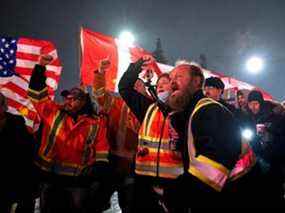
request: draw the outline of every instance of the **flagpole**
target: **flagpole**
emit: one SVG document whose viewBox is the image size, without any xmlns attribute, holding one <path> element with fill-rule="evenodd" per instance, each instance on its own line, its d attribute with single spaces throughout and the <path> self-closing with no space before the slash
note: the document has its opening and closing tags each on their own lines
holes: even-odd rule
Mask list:
<svg viewBox="0 0 285 213">
<path fill-rule="evenodd" d="M 83 27 L 81 25 L 79 28 L 78 40 L 77 44 L 78 54 L 78 66 L 79 74 L 80 88 L 84 90 L 86 90 L 85 86 L 83 86 L 82 81 L 81 71 L 82 55 L 81 39 L 81 35 Z"/>
</svg>

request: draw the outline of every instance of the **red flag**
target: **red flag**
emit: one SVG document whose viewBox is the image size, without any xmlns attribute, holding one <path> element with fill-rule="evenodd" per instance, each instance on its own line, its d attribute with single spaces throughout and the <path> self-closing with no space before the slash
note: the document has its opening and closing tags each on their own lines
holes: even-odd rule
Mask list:
<svg viewBox="0 0 285 213">
<path fill-rule="evenodd" d="M 117 39 L 97 32 L 93 32 L 87 29 L 81 29 L 81 47 L 82 51 L 81 74 L 81 80 L 84 85 L 93 85 L 93 72 L 98 69 L 100 60 L 108 58 L 111 62 L 111 66 L 106 75 L 106 89 L 110 91 L 116 91 L 118 82 L 121 76 L 126 70 L 130 63 L 136 61 L 145 55 L 152 55 L 142 48 L 135 46 L 125 46 Z M 159 75 L 161 72 L 157 64 L 154 61 L 148 68 L 152 69 Z"/>
<path fill-rule="evenodd" d="M 132 46 L 128 47 L 123 44 L 117 39 L 97 32 L 93 32 L 87 29 L 81 29 L 81 47 L 82 51 L 81 72 L 81 80 L 83 85 L 93 85 L 93 74 L 94 70 L 98 69 L 100 60 L 108 58 L 111 62 L 111 66 L 106 75 L 106 89 L 110 91 L 117 91 L 116 88 L 118 82 L 122 75 L 126 70 L 130 63 L 136 61 L 145 55 L 152 55 L 149 52 L 137 46 Z M 256 87 L 247 83 L 234 79 L 217 72 L 203 69 L 204 74 L 206 78 L 212 76 L 216 76 L 221 78 L 225 84 L 226 89 L 232 88 L 243 89 L 248 89 L 250 90 L 256 88 Z M 155 81 L 156 77 L 163 72 L 168 72 L 174 67 L 167 65 L 154 62 L 146 68 L 155 71 L 156 75 L 153 80 Z M 266 98 L 267 99 L 272 99 L 272 96 L 266 92 L 260 89 Z"/>
<path fill-rule="evenodd" d="M 81 80 L 84 85 L 93 85 L 93 72 L 99 68 L 99 64 L 100 60 L 108 58 L 112 62 L 109 70 L 108 71 L 108 75 L 106 76 L 107 88 L 114 90 L 114 86 L 113 82 L 116 77 L 118 66 L 117 62 L 118 58 L 117 48 L 115 42 L 115 41 L 112 37 L 108 36 L 95 32 L 85 29 L 81 29 L 81 46 L 82 52 L 81 75 Z"/>
</svg>

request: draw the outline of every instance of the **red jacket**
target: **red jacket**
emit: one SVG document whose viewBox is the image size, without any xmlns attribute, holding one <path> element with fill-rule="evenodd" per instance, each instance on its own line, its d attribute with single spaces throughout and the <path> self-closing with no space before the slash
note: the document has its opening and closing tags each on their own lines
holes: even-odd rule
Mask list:
<svg viewBox="0 0 285 213">
<path fill-rule="evenodd" d="M 35 163 L 44 170 L 54 172 L 58 174 L 76 176 L 80 175 L 84 168 L 92 164 L 97 160 L 107 160 L 108 146 L 106 136 L 106 121 L 102 117 L 98 117 L 85 115 L 79 115 L 75 122 L 72 117 L 53 101 L 50 100 L 47 95 L 47 88 L 41 79 L 45 77 L 38 74 L 45 68 L 38 66 L 36 66 L 29 86 L 28 95 L 42 120 L 43 126 L 41 141 L 41 143 Z M 44 85 L 39 85 L 41 83 Z"/>
<path fill-rule="evenodd" d="M 138 138 L 138 132 L 140 124 L 134 115 L 130 110 L 121 97 L 115 95 L 110 92 L 105 91 L 105 78 L 104 74 L 95 73 L 94 78 L 93 93 L 100 107 L 100 111 L 104 113 L 107 117 L 108 122 L 106 126 L 107 128 L 107 133 L 109 141 L 111 153 L 121 157 L 132 159 L 136 153 Z"/>
</svg>

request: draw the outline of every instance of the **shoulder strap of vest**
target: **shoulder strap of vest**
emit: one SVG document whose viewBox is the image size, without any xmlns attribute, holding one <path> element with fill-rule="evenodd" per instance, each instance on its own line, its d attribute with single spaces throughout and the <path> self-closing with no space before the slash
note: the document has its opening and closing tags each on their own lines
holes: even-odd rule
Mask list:
<svg viewBox="0 0 285 213">
<path fill-rule="evenodd" d="M 218 102 L 210 98 L 201 98 L 203 99 L 199 100 L 197 104 L 196 104 L 194 109 L 192 113 L 191 112 L 190 120 L 193 116 L 193 115 L 203 107 L 210 104 L 216 104 L 223 108 L 224 109 L 230 112 L 225 106 Z"/>
<path fill-rule="evenodd" d="M 198 101 L 198 102 L 195 106 L 193 111 L 190 116 L 189 120 L 188 129 L 188 150 L 189 158 L 191 159 L 195 158 L 196 154 L 196 150 L 194 146 L 194 141 L 192 129 L 192 120 L 194 115 L 203 107 L 210 104 L 214 104 L 217 102 L 212 99 L 208 98 L 202 98 L 202 99 Z"/>
<path fill-rule="evenodd" d="M 158 110 L 158 107 L 156 103 L 154 103 L 150 105 L 147 111 L 143 122 L 143 126 L 142 126 L 144 131 L 143 134 L 147 135 L 148 131 L 147 131 L 151 120 L 152 120 L 154 114 L 155 114 L 154 112 Z"/>
<path fill-rule="evenodd" d="M 190 173 L 198 178 L 203 182 L 209 185 L 218 191 L 221 191 L 227 179 L 229 171 L 221 164 L 206 157 L 202 155 L 196 156 L 196 149 L 194 143 L 194 138 L 192 130 L 192 123 L 193 117 L 199 110 L 205 106 L 212 104 L 216 104 L 224 108 L 226 107 L 210 98 L 203 98 L 196 104 L 194 109 L 189 119 L 188 132 L 188 142 L 187 140 L 188 148 L 188 153 L 190 162 L 189 165 L 189 173 Z"/>
</svg>

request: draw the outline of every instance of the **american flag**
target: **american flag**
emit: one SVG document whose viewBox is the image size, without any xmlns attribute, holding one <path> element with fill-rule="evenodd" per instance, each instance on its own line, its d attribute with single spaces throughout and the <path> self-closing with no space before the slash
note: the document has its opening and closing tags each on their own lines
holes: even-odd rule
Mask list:
<svg viewBox="0 0 285 213">
<path fill-rule="evenodd" d="M 44 54 L 52 55 L 54 59 L 52 63 L 48 65 L 46 73 L 47 79 L 46 83 L 48 87 L 50 97 L 53 99 L 58 85 L 62 68 L 55 47 L 50 41 L 38 40 L 27 38 L 0 37 L 0 92 L 6 96 L 8 100 L 8 111 L 14 114 L 19 114 L 24 116 L 28 128 L 34 132 L 39 126 L 39 118 L 33 106 L 27 96 L 27 90 L 32 71 L 35 65 L 38 61 L 39 55 Z"/>
</svg>

